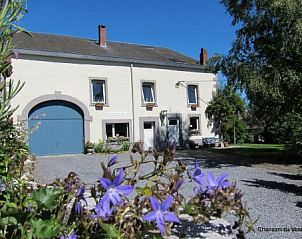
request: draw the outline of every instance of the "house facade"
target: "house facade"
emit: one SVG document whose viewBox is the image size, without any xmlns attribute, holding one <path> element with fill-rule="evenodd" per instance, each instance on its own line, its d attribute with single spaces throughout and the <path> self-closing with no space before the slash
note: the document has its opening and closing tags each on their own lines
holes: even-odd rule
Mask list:
<svg viewBox="0 0 302 239">
<path fill-rule="evenodd" d="M 18 33 L 14 40 L 18 57 L 12 60 L 13 70 L 12 79 L 25 82 L 24 87 L 11 103 L 15 106 L 20 105 L 14 115 L 15 120 L 24 124 L 29 130 L 29 145 L 32 152 L 38 155 L 77 153 L 84 152 L 84 143 L 89 142 L 97 143 L 101 140 L 113 140 L 117 138 L 129 139 L 130 142 L 143 141 L 146 149 L 153 147 L 160 149 L 165 140 L 173 138 L 179 147 L 188 147 L 192 139 L 200 140 L 204 137 L 213 136 L 212 129 L 208 125 L 205 115 L 206 103 L 211 100 L 217 84 L 217 76 L 207 70 L 203 64 L 207 59 L 206 51 L 202 48 L 201 57 L 201 63 L 169 49 L 124 43 L 106 41 L 106 30 L 105 26 L 99 26 L 99 37 L 98 41 L 73 37 L 34 33 L 30 36 L 24 33 Z"/>
</svg>

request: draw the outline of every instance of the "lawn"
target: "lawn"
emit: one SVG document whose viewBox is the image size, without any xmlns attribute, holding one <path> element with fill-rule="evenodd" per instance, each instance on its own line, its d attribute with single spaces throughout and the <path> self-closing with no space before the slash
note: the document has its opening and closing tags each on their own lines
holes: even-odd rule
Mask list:
<svg viewBox="0 0 302 239">
<path fill-rule="evenodd" d="M 227 148 L 206 148 L 197 150 L 196 154 L 202 154 L 208 159 L 209 163 L 214 164 L 219 164 L 224 163 L 236 165 L 259 167 L 263 167 L 272 170 L 285 171 L 294 173 L 299 172 L 299 168 L 301 168 L 302 163 L 301 154 L 300 156 L 296 154 L 292 147 L 288 145 L 280 144 L 243 144 L 239 145 L 231 145 Z"/>
<path fill-rule="evenodd" d="M 287 163 L 295 163 L 291 160 L 296 160 L 296 157 L 298 157 L 295 153 L 293 149 L 289 146 L 282 144 L 243 144 L 239 145 L 230 145 L 230 147 L 226 148 L 211 148 L 206 150 L 208 150 L 216 153 L 226 155 L 230 155 L 245 158 L 254 158 L 255 160 L 264 159 L 269 159 L 275 161 L 279 161 L 281 160 L 283 164 L 286 160 Z"/>
<path fill-rule="evenodd" d="M 289 148 L 287 145 L 283 144 L 239 144 L 236 146 L 244 148 L 257 149 L 263 149 L 276 150 L 283 151 Z M 232 146 L 234 146 L 233 144 Z"/>
</svg>

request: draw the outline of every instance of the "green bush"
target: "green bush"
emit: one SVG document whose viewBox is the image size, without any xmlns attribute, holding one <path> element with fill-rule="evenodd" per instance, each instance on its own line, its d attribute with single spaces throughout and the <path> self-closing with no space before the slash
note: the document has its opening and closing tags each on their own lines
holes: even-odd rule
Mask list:
<svg viewBox="0 0 302 239">
<path fill-rule="evenodd" d="M 130 149 L 130 143 L 128 142 L 124 142 L 121 147 L 121 151 L 129 151 Z"/>
<path fill-rule="evenodd" d="M 107 153 L 106 142 L 103 140 L 99 140 L 99 143 L 94 146 L 94 149 L 96 153 Z"/>
<path fill-rule="evenodd" d="M 125 151 L 129 151 L 131 146 L 128 140 L 127 141 L 123 140 L 119 142 L 115 141 L 114 143 L 118 143 L 116 144 L 121 145 L 120 149 L 112 149 L 107 146 L 108 143 L 104 140 L 99 140 L 99 143 L 94 146 L 94 149 L 96 153 L 117 153 Z"/>
</svg>

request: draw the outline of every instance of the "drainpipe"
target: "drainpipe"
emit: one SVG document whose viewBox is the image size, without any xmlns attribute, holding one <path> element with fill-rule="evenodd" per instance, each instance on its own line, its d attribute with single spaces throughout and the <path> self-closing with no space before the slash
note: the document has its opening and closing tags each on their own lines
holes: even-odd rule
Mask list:
<svg viewBox="0 0 302 239">
<path fill-rule="evenodd" d="M 131 95 L 132 111 L 132 130 L 133 142 L 135 142 L 135 129 L 134 131 L 135 125 L 135 119 L 134 104 L 134 95 L 133 80 L 133 65 L 131 62 L 130 66 L 130 70 L 131 82 Z"/>
</svg>

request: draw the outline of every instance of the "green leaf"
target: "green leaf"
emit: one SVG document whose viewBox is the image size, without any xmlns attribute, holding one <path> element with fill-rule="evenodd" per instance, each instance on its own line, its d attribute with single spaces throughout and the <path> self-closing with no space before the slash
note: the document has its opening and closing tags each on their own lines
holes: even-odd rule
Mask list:
<svg viewBox="0 0 302 239">
<path fill-rule="evenodd" d="M 152 196 L 152 193 L 151 186 L 148 185 L 144 187 L 136 187 L 136 189 L 137 193 L 147 196 Z"/>
<path fill-rule="evenodd" d="M 124 237 L 120 234 L 122 233 L 113 225 L 103 223 L 102 222 L 101 227 L 105 232 L 106 234 L 106 238 L 113 239 L 121 239 Z"/>
<path fill-rule="evenodd" d="M 45 239 L 58 237 L 60 235 L 63 228 L 59 222 L 53 219 L 49 220 L 36 219 L 32 220 L 31 221 L 31 225 L 33 237 L 39 239 Z"/>
<path fill-rule="evenodd" d="M 37 202 L 37 204 L 49 210 L 53 209 L 57 207 L 59 197 L 62 195 L 62 191 L 60 189 L 48 188 L 41 188 L 37 190 L 32 194 L 32 199 Z"/>
<path fill-rule="evenodd" d="M 157 236 L 153 235 L 152 239 L 161 239 L 162 237 L 161 236 Z"/>
<path fill-rule="evenodd" d="M 16 218 L 15 217 L 7 216 L 9 217 L 4 217 L 0 219 L 0 226 L 2 227 L 10 225 L 17 225 L 18 223 Z"/>
</svg>

